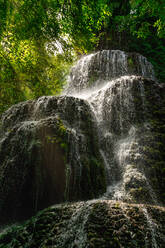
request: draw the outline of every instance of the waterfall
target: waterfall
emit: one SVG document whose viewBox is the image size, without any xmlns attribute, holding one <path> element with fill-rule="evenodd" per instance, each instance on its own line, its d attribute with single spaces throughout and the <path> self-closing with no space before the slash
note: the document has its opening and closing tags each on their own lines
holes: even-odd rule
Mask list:
<svg viewBox="0 0 165 248">
<path fill-rule="evenodd" d="M 146 112 L 145 99 L 145 90 L 143 78 L 155 79 L 153 68 L 146 58 L 141 55 L 134 53 L 128 53 L 118 50 L 103 50 L 103 51 L 88 55 L 79 60 L 77 64 L 73 68 L 71 72 L 69 85 L 66 87 L 65 94 L 83 99 L 88 102 L 97 122 L 97 135 L 99 139 L 100 154 L 104 162 L 105 169 L 107 174 L 107 190 L 103 198 L 118 200 L 135 201 L 141 200 L 140 197 L 144 190 L 146 194 L 149 194 L 149 201 L 155 203 L 156 199 L 144 172 L 143 149 L 143 145 L 140 141 L 143 132 L 149 132 L 149 126 L 145 117 Z M 136 101 L 139 101 L 138 110 Z"/>
<path fill-rule="evenodd" d="M 134 53 L 128 53 L 118 50 L 104 50 L 81 58 L 71 71 L 69 83 L 61 96 L 46 96 L 14 105 L 4 113 L 1 120 L 0 157 L 1 168 L 0 181 L 0 212 L 2 224 L 18 221 L 33 215 L 36 211 L 41 210 L 37 215 L 23 224 L 3 232 L 0 236 L 0 247 L 15 247 L 15 245 L 33 247 L 66 247 L 70 248 L 101 247 L 164 247 L 165 237 L 164 225 L 165 209 L 159 206 L 159 188 L 163 185 L 160 179 L 161 165 L 164 161 L 161 156 L 164 136 L 163 129 L 164 121 L 158 122 L 164 110 L 164 103 L 161 98 L 162 89 L 156 81 L 152 65 L 141 55 Z M 25 216 L 18 216 L 21 212 Z M 30 207 L 30 212 L 26 212 Z"/>
<path fill-rule="evenodd" d="M 138 75 L 149 78 L 155 81 L 155 76 L 153 66 L 148 62 L 146 58 L 139 54 L 135 53 L 128 53 L 118 50 L 104 50 L 99 52 L 82 57 L 78 62 L 72 69 L 70 76 L 70 83 L 64 93 L 69 94 L 82 93 L 82 90 L 93 87 L 97 87 L 104 82 L 123 76 L 134 75 Z"/>
<path fill-rule="evenodd" d="M 69 84 L 64 94 L 66 94 L 81 98 L 88 102 L 97 122 L 97 133 L 99 141 L 100 153 L 103 160 L 107 177 L 107 189 L 105 193 L 101 198 L 104 199 L 118 200 L 130 202 L 148 202 L 156 204 L 157 199 L 144 172 L 144 160 L 143 145 L 140 141 L 144 132 L 150 133 L 150 128 L 146 118 L 147 110 L 145 102 L 145 88 L 143 78 L 148 78 L 155 81 L 155 77 L 152 65 L 148 62 L 146 58 L 138 54 L 132 54 L 117 50 L 108 51 L 108 49 L 100 52 L 83 57 L 72 70 Z M 151 235 L 153 248 L 157 248 L 156 235 L 156 226 L 149 214 L 145 206 L 141 208 L 147 222 Z M 140 109 L 136 103 L 138 100 L 140 103 Z M 148 246 L 146 239 L 146 248 Z M 143 200 L 143 194 L 145 195 Z"/>
<path fill-rule="evenodd" d="M 146 208 L 144 207 L 143 206 L 142 211 L 147 221 L 148 227 L 150 232 L 151 232 L 152 248 L 157 248 L 158 246 L 156 240 L 156 232 L 158 227 L 157 224 L 155 224 L 148 212 Z M 146 237 L 145 242 L 146 242 L 145 246 L 148 247 L 148 237 Z"/>
<path fill-rule="evenodd" d="M 68 223 L 66 221 L 63 232 L 61 232 L 56 240 L 56 243 L 57 247 L 64 247 L 66 246 L 71 242 L 70 248 L 78 247 L 85 248 L 87 247 L 87 234 L 85 226 L 88 220 L 88 217 L 90 213 L 91 205 L 90 200 L 86 205 L 85 202 L 77 202 L 79 203 L 75 206 L 73 203 L 72 207 L 74 211 L 72 215 L 71 214 L 70 219 Z"/>
</svg>

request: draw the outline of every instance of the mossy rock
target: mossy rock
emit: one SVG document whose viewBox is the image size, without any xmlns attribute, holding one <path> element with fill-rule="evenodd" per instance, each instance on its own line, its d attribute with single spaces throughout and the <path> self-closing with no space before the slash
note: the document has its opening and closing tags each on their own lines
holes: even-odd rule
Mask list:
<svg viewBox="0 0 165 248">
<path fill-rule="evenodd" d="M 102 160 L 99 154 L 98 142 L 95 125 L 91 111 L 88 104 L 83 100 L 72 97 L 42 97 L 35 101 L 29 101 L 21 103 L 12 107 L 2 115 L 0 154 L 0 216 L 0 223 L 10 222 L 27 218 L 32 215 L 37 211 L 53 204 L 61 202 L 94 198 L 105 192 L 105 174 Z"/>
<path fill-rule="evenodd" d="M 0 248 L 13 247 L 21 248 L 22 247 L 26 247 L 30 248 L 39 247 L 45 248 L 46 247 L 52 248 L 54 247 L 69 248 L 73 247 L 84 248 L 117 247 L 131 248 L 135 247 L 139 248 L 147 246 L 152 248 L 153 242 L 160 248 L 164 248 L 165 229 L 164 231 L 165 215 L 165 208 L 148 205 L 125 204 L 121 202 L 97 200 L 94 201 L 82 202 L 58 205 L 45 209 L 29 220 L 21 224 L 12 226 L 1 230 L 0 237 Z"/>
</svg>

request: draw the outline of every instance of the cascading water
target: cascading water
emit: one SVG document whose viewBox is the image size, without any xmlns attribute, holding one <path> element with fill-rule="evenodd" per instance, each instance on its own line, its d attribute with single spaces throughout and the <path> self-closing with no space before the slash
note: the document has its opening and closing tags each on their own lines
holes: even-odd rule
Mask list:
<svg viewBox="0 0 165 248">
<path fill-rule="evenodd" d="M 155 198 L 147 179 L 143 171 L 143 148 L 140 143 L 140 134 L 142 130 L 149 129 L 145 120 L 145 95 L 144 84 L 140 76 L 152 79 L 155 79 L 154 72 L 151 64 L 143 56 L 136 54 L 132 54 L 117 50 L 108 51 L 103 49 L 103 51 L 83 57 L 72 70 L 70 82 L 65 92 L 70 95 L 85 99 L 89 104 L 95 116 L 98 132 L 100 152 L 104 162 L 107 175 L 107 191 L 104 196 L 109 199 L 125 200 L 130 201 L 134 200 L 135 192 L 143 188 L 150 194 L 150 202 L 155 202 Z M 137 98 L 140 103 L 140 109 L 138 110 L 136 104 Z M 137 111 L 140 114 L 137 117 Z"/>
<path fill-rule="evenodd" d="M 141 55 L 134 53 L 128 53 L 118 50 L 105 50 L 86 56 L 79 60 L 77 64 L 73 68 L 70 75 L 70 82 L 65 92 L 66 94 L 81 93 L 82 95 L 82 90 L 92 88 L 99 88 L 101 83 L 102 82 L 111 80 L 123 76 L 134 75 L 138 75 L 149 78 L 155 81 L 154 71 L 152 65 L 148 62 L 146 58 Z"/>
<path fill-rule="evenodd" d="M 29 221 L 21 229 L 10 231 L 12 242 L 9 235 L 0 238 L 0 247 L 15 247 L 15 242 L 21 242 L 23 246 L 34 247 L 66 247 L 70 248 L 105 247 L 146 247 L 159 248 L 164 247 L 165 238 L 163 208 L 156 206 L 147 205 L 146 203 L 158 205 L 157 199 L 151 185 L 156 189 L 155 185 L 159 188 L 162 182 L 154 184 L 150 179 L 158 179 L 151 174 L 153 166 L 157 166 L 155 160 L 160 165 L 159 152 L 160 141 L 160 137 L 163 132 L 155 129 L 155 121 L 160 121 L 155 118 L 154 112 L 160 119 L 159 106 L 163 106 L 159 84 L 154 82 L 155 78 L 152 66 L 144 57 L 138 54 L 104 50 L 82 58 L 72 70 L 69 83 L 62 96 L 48 96 L 15 105 L 4 114 L 2 120 L 2 137 L 0 141 L 0 161 L 1 165 L 0 182 L 0 202 L 0 209 L 1 217 L 5 216 L 4 221 L 16 218 L 18 213 L 35 201 L 35 211 L 52 205 L 66 201 L 70 201 L 43 210 Z M 157 99 L 159 103 L 153 111 L 149 109 Z M 153 154 L 152 145 L 156 147 L 158 155 Z M 29 195 L 28 200 L 23 199 Z M 160 180 L 160 170 L 158 176 Z"/>
<path fill-rule="evenodd" d="M 149 126 L 145 117 L 147 110 L 145 104 L 145 90 L 143 81 L 141 77 L 148 78 L 155 81 L 155 77 L 152 65 L 143 56 L 136 54 L 129 54 L 118 50 L 109 51 L 105 50 L 100 52 L 83 57 L 72 70 L 71 75 L 70 82 L 65 92 L 66 94 L 85 99 L 89 104 L 95 116 L 97 124 L 97 134 L 99 138 L 100 153 L 104 162 L 107 178 L 107 188 L 106 193 L 101 197 L 104 199 L 109 199 L 133 202 L 140 201 L 147 201 L 151 203 L 156 203 L 157 201 L 153 191 L 145 174 L 144 175 L 143 146 L 140 142 L 142 132 L 149 132 Z M 147 210 L 144 206 L 142 210 L 150 228 L 152 239 L 152 247 L 157 248 L 157 244 L 155 238 L 155 224 L 149 216 Z M 143 189 L 148 198 L 142 199 Z M 140 107 L 138 110 L 136 104 L 137 98 L 140 103 Z"/>
</svg>

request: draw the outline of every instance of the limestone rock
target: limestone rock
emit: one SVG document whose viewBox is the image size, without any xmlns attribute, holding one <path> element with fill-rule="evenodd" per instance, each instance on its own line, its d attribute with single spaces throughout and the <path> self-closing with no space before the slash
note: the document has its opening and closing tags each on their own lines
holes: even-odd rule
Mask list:
<svg viewBox="0 0 165 248">
<path fill-rule="evenodd" d="M 117 50 L 104 50 L 82 57 L 78 62 L 73 68 L 70 75 L 70 83 L 68 86 L 67 91 L 66 89 L 67 94 L 71 94 L 85 90 L 90 88 L 99 87 L 105 81 L 110 81 L 110 80 L 124 76 L 134 75 L 141 76 L 155 80 L 155 76 L 152 64 L 148 62 L 146 58 L 139 54 L 135 53 L 128 53 L 123 51 Z"/>
<path fill-rule="evenodd" d="M 165 209 L 162 207 L 148 205 L 126 204 L 121 202 L 96 200 L 92 201 L 64 204 L 60 204 L 44 210 L 40 212 L 35 216 L 21 225 L 15 225 L 1 231 L 0 240 L 0 248 L 7 247 L 30 247 L 28 248 L 39 247 L 43 248 L 46 247 L 52 248 L 56 247 L 67 248 L 103 248 L 116 247 L 114 248 L 151 247 L 155 247 L 164 248 L 165 232 L 164 226 L 165 218 Z"/>
<path fill-rule="evenodd" d="M 97 197 L 105 191 L 105 176 L 103 164 L 98 151 L 97 135 L 95 132 L 95 124 L 88 103 L 82 100 L 72 97 L 42 97 L 35 101 L 28 101 L 15 105 L 5 112 L 1 121 L 0 158 L 0 222 L 12 221 L 26 218 L 34 213 L 38 210 L 56 203 L 72 200 L 83 200 Z"/>
</svg>

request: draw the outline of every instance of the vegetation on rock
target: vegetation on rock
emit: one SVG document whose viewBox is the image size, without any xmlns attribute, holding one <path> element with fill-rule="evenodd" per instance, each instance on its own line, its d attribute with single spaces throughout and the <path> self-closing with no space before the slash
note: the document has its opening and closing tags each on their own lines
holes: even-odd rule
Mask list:
<svg viewBox="0 0 165 248">
<path fill-rule="evenodd" d="M 56 203 L 79 200 L 85 200 L 97 197 L 104 193 L 106 187 L 105 172 L 102 159 L 99 154 L 97 136 L 94 130 L 94 125 L 89 106 L 82 100 L 76 99 L 72 97 L 53 97 L 42 97 L 35 101 L 31 101 L 23 102 L 13 106 L 3 114 L 1 129 L 0 158 L 0 222 L 5 223 L 28 218 L 39 210 Z"/>
<path fill-rule="evenodd" d="M 17 248 L 26 247 L 30 248 L 37 247 L 43 248 L 47 247 L 51 248 L 56 247 L 70 248 L 72 247 L 107 248 L 111 247 L 118 248 L 123 247 L 131 248 L 136 247 L 138 248 L 147 246 L 152 248 L 153 242 L 157 242 L 158 247 L 163 248 L 164 244 L 165 230 L 164 231 L 165 213 L 164 208 L 147 205 L 138 205 L 124 204 L 119 202 L 107 201 L 100 201 L 96 200 L 87 203 L 81 202 L 54 206 L 39 212 L 34 217 L 20 225 L 16 225 L 6 228 L 1 231 L 0 242 L 0 248 L 8 248 L 13 247 Z M 153 230 L 149 223 L 153 223 L 154 228 Z M 149 222 L 147 218 L 150 218 Z"/>
<path fill-rule="evenodd" d="M 0 0 L 0 118 L 0 225 L 9 224 L 19 221 L 21 222 L 5 228 L 1 226 L 0 235 L 0 248 L 39 248 L 85 248 L 156 247 L 163 248 L 165 240 L 165 211 L 163 207 L 145 204 L 165 204 L 165 98 L 164 94 L 165 88 L 163 82 L 165 78 L 165 5 L 163 0 L 79 0 Z M 58 96 L 47 95 L 59 95 L 65 85 L 70 67 L 80 56 L 99 50 L 105 50 L 88 56 L 89 60 L 82 59 L 72 70 L 70 88 L 68 86 L 68 95 Z M 73 96 L 73 88 L 78 91 L 95 89 L 89 98 Z M 152 66 L 145 58 L 137 53 L 145 55 L 153 65 L 156 73 L 156 81 Z M 98 80 L 103 88 L 96 89 Z M 114 201 L 106 199 L 118 199 L 123 201 Z M 71 204 L 67 201 L 80 201 Z M 58 205 L 43 209 L 54 204 Z"/>
</svg>

